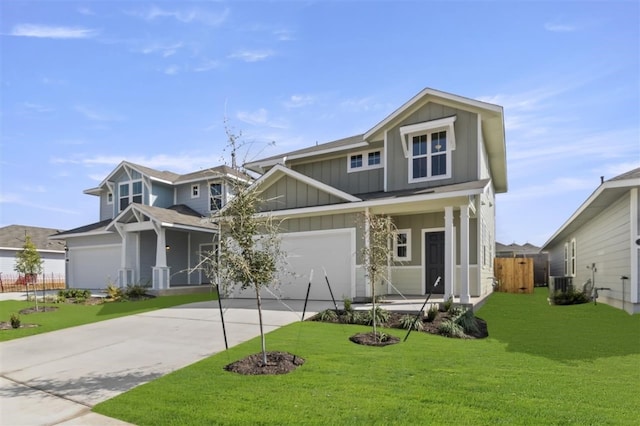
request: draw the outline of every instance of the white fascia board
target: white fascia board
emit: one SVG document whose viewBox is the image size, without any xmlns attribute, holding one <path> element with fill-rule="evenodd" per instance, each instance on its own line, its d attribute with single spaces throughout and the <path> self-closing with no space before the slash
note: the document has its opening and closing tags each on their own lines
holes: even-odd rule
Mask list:
<svg viewBox="0 0 640 426">
<path fill-rule="evenodd" d="M 362 201 L 361 199 L 331 186 L 318 181 L 284 166 L 280 164 L 278 164 L 271 169 L 251 186 L 250 190 L 259 187 L 267 179 L 277 173 L 282 173 L 313 187 L 347 201 L 354 202 Z"/>
<path fill-rule="evenodd" d="M 473 189 L 457 192 L 449 192 L 433 194 L 423 194 L 390 199 L 385 199 L 345 203 L 336 204 L 321 206 L 282 210 L 265 212 L 256 214 L 258 217 L 273 216 L 279 217 L 284 216 L 308 215 L 315 213 L 322 214 L 332 212 L 344 213 L 350 211 L 359 211 L 368 208 L 383 206 L 389 206 L 416 202 L 442 200 L 448 198 L 455 198 L 481 194 L 484 189 Z"/>
<path fill-rule="evenodd" d="M 64 253 L 64 250 L 60 250 L 40 249 L 36 249 L 37 252 L 42 253 L 55 253 L 57 254 Z M 1 250 L 21 251 L 25 249 L 22 247 L 17 248 L 11 247 L 0 247 L 0 251 Z"/>
<path fill-rule="evenodd" d="M 416 103 L 426 96 L 430 96 L 436 99 L 441 99 L 479 109 L 491 111 L 497 113 L 502 114 L 502 107 L 492 104 L 452 94 L 429 88 L 426 88 L 416 95 L 368 131 L 364 134 L 364 139 L 367 140 L 384 127 L 409 109 Z"/>
<path fill-rule="evenodd" d="M 591 195 L 563 224 L 542 246 L 541 250 L 547 249 L 549 245 L 553 243 L 556 238 L 581 215 L 604 191 L 608 189 L 631 187 L 640 186 L 640 179 L 631 179 L 606 182 L 600 185 Z"/>
<path fill-rule="evenodd" d="M 109 231 L 105 230 L 99 231 L 91 231 L 71 234 L 67 234 L 58 236 L 52 236 L 48 237 L 48 239 L 57 240 L 65 240 L 71 238 L 89 236 L 104 235 L 111 234 L 113 233 Z"/>
<path fill-rule="evenodd" d="M 218 229 L 204 228 L 200 228 L 195 226 L 179 224 L 163 222 L 159 224 L 161 227 L 166 228 L 181 229 L 193 231 L 211 233 L 213 234 L 218 233 Z"/>
<path fill-rule="evenodd" d="M 253 170 L 252 167 L 260 167 L 262 168 L 282 164 L 282 158 L 286 157 L 289 160 L 301 159 L 314 156 L 335 153 L 352 149 L 370 146 L 368 142 L 363 141 L 355 143 L 327 149 L 298 154 L 288 155 L 283 155 L 283 157 L 274 159 L 268 161 L 247 163 L 245 167 Z"/>
</svg>

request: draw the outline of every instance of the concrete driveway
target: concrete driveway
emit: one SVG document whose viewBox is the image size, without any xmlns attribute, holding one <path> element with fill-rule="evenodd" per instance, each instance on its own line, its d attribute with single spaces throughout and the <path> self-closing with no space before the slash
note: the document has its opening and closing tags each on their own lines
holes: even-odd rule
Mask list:
<svg viewBox="0 0 640 426">
<path fill-rule="evenodd" d="M 0 425 L 121 425 L 126 423 L 90 412 L 91 406 L 225 349 L 220 316 L 217 302 L 200 302 L 86 325 L 0 343 Z M 258 317 L 254 299 L 232 299 L 224 301 L 224 318 L 230 347 L 259 336 Z M 304 301 L 285 301 L 286 306 L 276 301 L 264 301 L 263 319 L 266 333 L 300 320 Z M 330 302 L 309 302 L 306 317 L 330 307 Z"/>
</svg>

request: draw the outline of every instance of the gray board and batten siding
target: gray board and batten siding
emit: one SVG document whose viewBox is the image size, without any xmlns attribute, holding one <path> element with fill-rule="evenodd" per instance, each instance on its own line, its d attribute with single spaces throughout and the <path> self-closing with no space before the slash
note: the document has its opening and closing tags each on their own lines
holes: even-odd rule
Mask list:
<svg viewBox="0 0 640 426">
<path fill-rule="evenodd" d="M 473 181 L 479 179 L 478 164 L 478 114 L 429 102 L 393 127 L 387 134 L 386 164 L 388 169 L 387 191 L 392 191 L 410 189 L 421 187 L 432 187 Z M 400 127 L 408 125 L 431 121 L 456 116 L 454 124 L 456 147 L 452 152 L 452 173 L 451 178 L 409 183 L 409 161 L 404 154 L 400 132 Z"/>
<path fill-rule="evenodd" d="M 264 201 L 259 211 L 271 211 L 328 205 L 345 202 L 343 199 L 328 193 L 289 176 L 284 176 L 264 191 L 260 196 Z"/>
<path fill-rule="evenodd" d="M 383 191 L 384 187 L 384 170 L 382 167 L 357 171 L 348 172 L 348 163 L 350 155 L 361 152 L 362 150 L 355 149 L 348 152 L 343 152 L 336 156 L 335 154 L 324 157 L 315 157 L 313 162 L 292 162 L 291 168 L 295 171 L 345 192 L 351 194 L 362 194 Z M 375 143 L 368 147 L 367 146 L 366 151 L 377 150 L 378 148 L 382 154 L 384 148 L 382 143 Z"/>
</svg>

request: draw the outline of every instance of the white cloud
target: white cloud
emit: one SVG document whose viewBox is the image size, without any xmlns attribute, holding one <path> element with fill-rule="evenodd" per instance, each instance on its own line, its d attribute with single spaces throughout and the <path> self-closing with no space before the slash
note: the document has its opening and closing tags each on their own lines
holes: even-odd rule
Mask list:
<svg viewBox="0 0 640 426">
<path fill-rule="evenodd" d="M 315 97 L 308 95 L 293 95 L 283 103 L 286 108 L 297 108 L 313 104 L 315 101 Z"/>
<path fill-rule="evenodd" d="M 77 215 L 79 212 L 74 210 L 52 207 L 49 204 L 40 202 L 27 201 L 22 198 L 21 195 L 13 193 L 4 193 L 0 195 L 0 204 L 11 204 L 26 207 L 33 209 L 53 212 L 60 213 Z"/>
<path fill-rule="evenodd" d="M 122 121 L 124 118 L 117 114 L 101 111 L 96 110 L 90 107 L 82 105 L 75 106 L 75 110 L 83 115 L 88 119 L 93 121 L 104 122 Z"/>
<path fill-rule="evenodd" d="M 180 68 L 176 65 L 170 65 L 164 69 L 164 73 L 168 75 L 177 75 L 180 70 Z"/>
<path fill-rule="evenodd" d="M 554 23 L 549 22 L 544 25 L 545 30 L 552 32 L 572 32 L 577 30 L 577 27 L 573 25 L 566 24 Z"/>
<path fill-rule="evenodd" d="M 253 125 L 265 126 L 275 128 L 283 129 L 288 127 L 284 121 L 278 121 L 270 119 L 267 109 L 261 108 L 253 112 L 241 111 L 236 114 L 236 118 L 245 123 Z"/>
<path fill-rule="evenodd" d="M 88 7 L 79 7 L 77 10 L 80 14 L 88 16 L 92 16 L 96 15 L 96 13 Z"/>
<path fill-rule="evenodd" d="M 182 42 L 178 42 L 174 43 L 165 44 L 157 43 L 153 43 L 141 48 L 140 51 L 145 54 L 151 54 L 158 53 L 162 56 L 166 58 L 172 56 L 177 53 L 178 50 L 184 46 Z"/>
<path fill-rule="evenodd" d="M 244 50 L 235 52 L 228 57 L 235 59 L 241 60 L 245 62 L 256 62 L 264 60 L 274 55 L 274 52 L 270 50 Z"/>
<path fill-rule="evenodd" d="M 140 17 L 148 21 L 152 21 L 163 18 L 173 18 L 180 22 L 185 23 L 197 22 L 212 26 L 218 26 L 225 22 L 230 14 L 230 10 L 227 8 L 220 12 L 216 13 L 198 8 L 194 8 L 178 10 L 168 10 L 155 6 L 153 6 L 145 11 L 135 12 L 130 12 L 130 14 Z"/>
<path fill-rule="evenodd" d="M 340 103 L 340 107 L 345 110 L 352 112 L 364 112 L 382 109 L 383 105 L 378 102 L 372 97 L 365 97 L 363 98 L 358 98 L 346 99 Z"/>
<path fill-rule="evenodd" d="M 41 25 L 29 24 L 19 24 L 14 26 L 10 34 L 11 36 L 30 37 L 40 38 L 63 39 L 84 39 L 93 37 L 97 35 L 98 30 L 80 27 L 62 27 Z"/>
<path fill-rule="evenodd" d="M 218 68 L 221 64 L 217 61 L 211 60 L 206 60 L 198 66 L 194 67 L 193 70 L 195 72 L 203 72 Z"/>
<path fill-rule="evenodd" d="M 46 113 L 54 111 L 54 109 L 43 105 L 29 102 L 24 102 L 23 101 L 22 106 L 25 111 L 37 113 Z"/>
<path fill-rule="evenodd" d="M 278 29 L 280 30 L 275 30 L 273 33 L 279 41 L 290 41 L 295 40 L 294 36 L 292 31 L 284 29 Z"/>
</svg>

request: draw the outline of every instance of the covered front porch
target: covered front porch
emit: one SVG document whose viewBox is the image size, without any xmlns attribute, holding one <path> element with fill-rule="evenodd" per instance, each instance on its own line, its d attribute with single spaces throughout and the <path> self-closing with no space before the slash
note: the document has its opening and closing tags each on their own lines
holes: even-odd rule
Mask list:
<svg viewBox="0 0 640 426">
<path fill-rule="evenodd" d="M 133 203 L 126 208 L 109 226 L 107 230 L 117 232 L 121 239 L 121 261 L 117 281 L 121 287 L 138 284 L 151 287 L 152 291 L 161 291 L 169 289 L 174 285 L 187 286 L 196 286 L 208 282 L 204 260 L 214 252 L 217 239 L 217 227 L 186 206 L 174 206 L 168 209 L 154 207 Z"/>
</svg>

